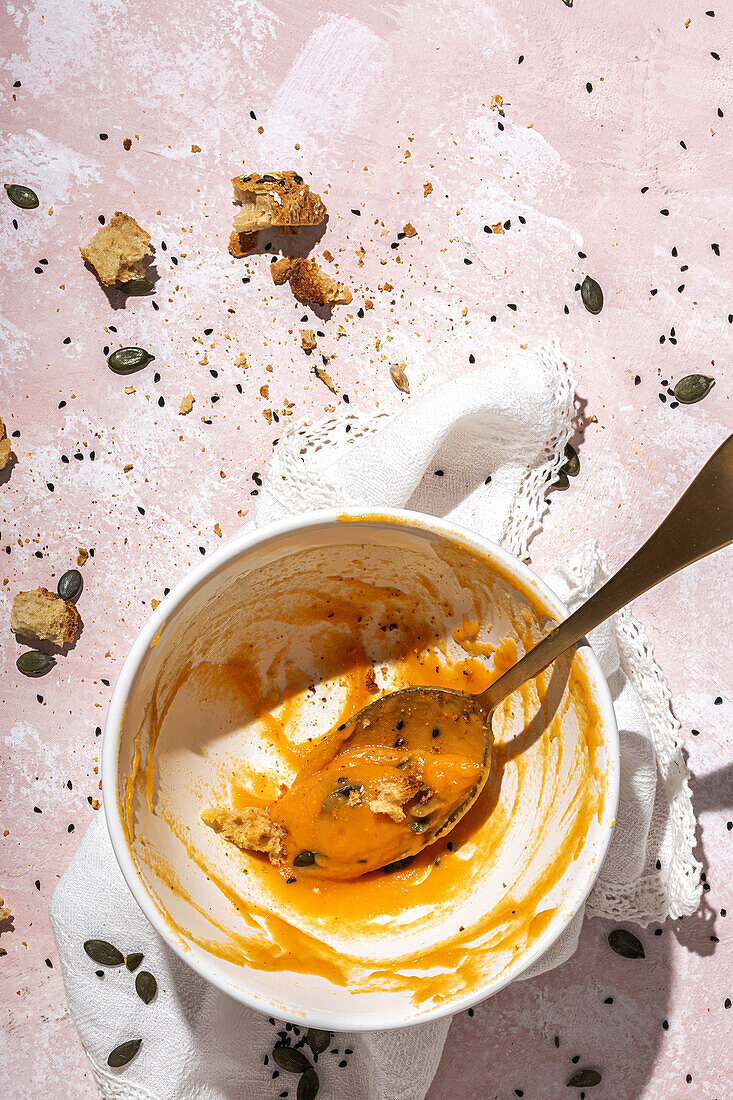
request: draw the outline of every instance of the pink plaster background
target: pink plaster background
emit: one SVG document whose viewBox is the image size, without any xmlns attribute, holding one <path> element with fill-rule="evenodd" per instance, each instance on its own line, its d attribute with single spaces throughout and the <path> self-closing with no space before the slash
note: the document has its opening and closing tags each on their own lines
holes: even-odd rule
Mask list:
<svg viewBox="0 0 733 1100">
<path fill-rule="evenodd" d="M 657 523 L 704 459 L 731 429 L 730 364 L 733 343 L 731 9 L 709 0 L 561 4 L 561 0 L 330 2 L 143 3 L 139 0 L 42 0 L 10 4 L 3 23 L 1 180 L 35 187 L 41 207 L 27 213 L 1 199 L 0 406 L 18 461 L 0 489 L 0 679 L 0 889 L 15 917 L 2 936 L 0 1077 L 14 1098 L 88 1098 L 97 1094 L 66 1005 L 47 914 L 48 899 L 91 818 L 104 709 L 122 661 L 152 602 L 218 541 L 242 526 L 281 425 L 268 425 L 262 410 L 294 402 L 294 415 L 316 420 L 348 394 L 355 413 L 397 409 L 407 401 L 389 380 L 389 362 L 404 360 L 414 396 L 439 380 L 552 336 L 576 362 L 587 428 L 580 448 L 582 471 L 567 493 L 557 493 L 531 556 L 540 573 L 563 551 L 593 533 L 618 566 Z M 708 888 L 695 918 L 642 933 L 648 959 L 636 964 L 610 954 L 601 922 L 587 922 L 578 953 L 563 969 L 506 991 L 454 1024 L 429 1100 L 564 1097 L 574 1054 L 604 1072 L 597 1100 L 731 1096 L 733 960 L 733 889 L 730 596 L 731 553 L 697 565 L 636 604 L 671 686 L 689 760 Z M 331 217 L 322 243 L 355 291 L 355 306 L 315 325 L 340 393 L 335 399 L 313 375 L 298 343 L 299 305 L 269 278 L 267 257 L 235 262 L 225 252 L 231 217 L 229 176 L 248 170 L 293 167 L 324 195 Z M 77 647 L 43 680 L 25 680 L 14 669 L 19 649 L 7 626 L 14 592 L 44 584 L 52 589 L 81 546 L 96 551 L 84 568 L 83 633 Z M 160 275 L 154 311 L 150 299 L 109 300 L 78 256 L 77 247 L 117 208 L 131 213 L 152 233 Z M 718 384 L 703 404 L 672 409 L 657 396 L 686 373 L 714 373 Z M 145 345 L 157 360 L 130 380 L 108 372 L 103 348 Z M 585 312 L 574 288 L 588 272 L 603 285 L 606 305 L 598 319 Z M 176 411 L 188 389 L 198 400 L 188 418 Z M 389 248 L 408 219 L 419 235 Z M 505 235 L 485 234 L 483 225 L 508 220 Z M 505 119 L 488 107 L 497 92 L 505 100 Z M 375 306 L 359 319 L 356 310 L 369 297 Z"/>
</svg>

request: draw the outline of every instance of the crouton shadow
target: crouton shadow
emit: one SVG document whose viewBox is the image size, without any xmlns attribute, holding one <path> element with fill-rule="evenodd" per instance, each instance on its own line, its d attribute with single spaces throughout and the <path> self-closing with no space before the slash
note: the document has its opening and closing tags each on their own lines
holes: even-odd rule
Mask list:
<svg viewBox="0 0 733 1100">
<path fill-rule="evenodd" d="M 285 257 L 306 257 L 312 250 L 325 234 L 329 219 L 328 213 L 320 224 L 300 227 L 271 227 L 257 231 L 257 240 L 254 248 L 246 254 L 245 259 L 259 255 L 279 255 Z"/>
<path fill-rule="evenodd" d="M 100 288 L 104 294 L 111 308 L 115 311 L 126 308 L 129 299 L 149 299 L 153 297 L 157 288 L 156 284 L 161 277 L 154 260 L 150 258 L 145 265 L 145 269 L 139 278 L 149 280 L 154 285 L 153 290 L 143 295 L 131 294 L 127 292 L 118 284 L 107 286 L 100 281 L 95 268 L 86 260 L 84 265 L 94 276 Z"/>
<path fill-rule="evenodd" d="M 36 638 L 31 635 L 16 633 L 15 638 L 18 644 L 51 657 L 66 656 L 74 649 L 84 630 L 83 622 L 76 637 L 61 647 L 53 642 Z M 46 670 L 32 675 L 37 677 L 45 675 L 53 666 Z"/>
</svg>

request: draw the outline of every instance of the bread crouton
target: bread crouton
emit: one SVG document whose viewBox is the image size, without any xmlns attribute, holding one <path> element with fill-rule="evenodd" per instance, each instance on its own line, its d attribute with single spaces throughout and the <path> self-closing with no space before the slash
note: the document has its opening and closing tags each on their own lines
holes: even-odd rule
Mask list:
<svg viewBox="0 0 733 1100">
<path fill-rule="evenodd" d="M 291 258 L 285 257 L 271 264 L 271 274 L 274 282 L 279 286 L 287 280 L 296 298 L 309 304 L 324 305 L 347 304 L 352 301 L 352 294 L 348 287 L 334 279 L 324 272 L 315 261 L 307 257 L 299 257 Z"/>
<path fill-rule="evenodd" d="M 6 436 L 6 429 L 3 421 L 0 417 L 0 471 L 4 469 L 11 461 L 12 443 Z"/>
<path fill-rule="evenodd" d="M 247 255 L 253 251 L 257 244 L 258 232 L 247 233 L 234 230 L 230 235 L 228 247 L 229 253 L 236 258 L 241 258 Z"/>
<path fill-rule="evenodd" d="M 287 832 L 272 820 L 265 810 L 251 807 L 240 809 L 232 809 L 224 807 L 211 807 L 202 813 L 201 818 L 204 823 L 240 849 L 266 853 L 273 863 L 283 862 L 285 855 L 284 839 Z"/>
<path fill-rule="evenodd" d="M 316 348 L 316 339 L 314 331 L 310 329 L 300 329 L 301 348 L 304 350 L 312 350 Z"/>
<path fill-rule="evenodd" d="M 101 282 L 106 286 L 142 278 L 145 274 L 146 260 L 153 254 L 149 244 L 151 237 L 131 216 L 118 211 L 107 225 L 103 226 L 96 232 L 87 245 L 80 249 L 83 259 L 94 268 Z"/>
<path fill-rule="evenodd" d="M 75 605 L 65 601 L 59 596 L 42 587 L 32 591 L 20 592 L 15 596 L 11 611 L 10 625 L 13 633 L 40 641 L 50 642 L 60 648 L 72 642 L 77 636 L 82 626 L 81 616 Z"/>
<path fill-rule="evenodd" d="M 12 915 L 11 910 L 4 905 L 4 899 L 0 896 L 0 922 L 9 919 Z"/>
<path fill-rule="evenodd" d="M 384 813 L 397 823 L 404 820 L 406 815 L 402 809 L 403 804 L 416 795 L 424 785 L 420 778 L 408 775 L 397 777 L 390 776 L 375 782 L 373 796 L 368 799 L 368 807 L 374 813 Z"/>
<path fill-rule="evenodd" d="M 240 234 L 254 233 L 262 229 L 278 227 L 298 227 L 321 224 L 327 214 L 326 208 L 320 196 L 312 192 L 301 176 L 293 171 L 269 173 L 262 175 L 256 173 L 237 177 L 232 180 L 236 200 L 242 207 L 233 220 L 234 230 Z"/>
</svg>

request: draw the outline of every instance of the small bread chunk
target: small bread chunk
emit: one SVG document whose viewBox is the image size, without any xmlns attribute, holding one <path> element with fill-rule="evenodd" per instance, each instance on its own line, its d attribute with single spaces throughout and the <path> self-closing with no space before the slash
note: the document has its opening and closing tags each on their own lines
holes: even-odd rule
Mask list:
<svg viewBox="0 0 733 1100">
<path fill-rule="evenodd" d="M 13 633 L 40 641 L 50 642 L 59 647 L 63 647 L 73 641 L 81 630 L 82 622 L 79 612 L 74 604 L 65 601 L 59 596 L 42 587 L 32 591 L 20 592 L 15 596 L 11 612 L 10 626 Z"/>
<path fill-rule="evenodd" d="M 379 781 L 375 785 L 375 797 L 369 798 L 368 807 L 374 813 L 383 813 L 390 817 L 394 822 L 400 822 L 404 820 L 406 815 L 402 809 L 403 804 L 415 795 L 424 784 L 420 778 L 406 775 L 398 778 L 389 777 Z"/>
<path fill-rule="evenodd" d="M 285 830 L 274 822 L 264 809 L 254 808 L 232 809 L 224 807 L 211 807 L 203 812 L 201 816 L 202 821 L 216 832 L 222 834 L 225 839 L 243 851 L 251 850 L 266 853 L 273 863 L 283 862 L 285 855 L 284 839 L 286 835 Z"/>
<path fill-rule="evenodd" d="M 184 416 L 191 412 L 192 409 L 195 402 L 195 397 L 191 391 L 182 398 L 179 409 L 179 415 Z"/>
<path fill-rule="evenodd" d="M 304 350 L 312 350 L 316 348 L 316 339 L 314 331 L 310 329 L 300 329 L 301 347 Z"/>
<path fill-rule="evenodd" d="M 108 224 L 99 229 L 86 246 L 80 249 L 83 259 L 94 268 L 101 282 L 107 286 L 144 277 L 146 259 L 153 254 L 149 245 L 150 235 L 140 227 L 134 219 L 127 214 L 117 211 Z"/>
<path fill-rule="evenodd" d="M 271 264 L 271 275 L 277 286 L 288 280 L 295 297 L 304 302 L 319 305 L 349 304 L 352 300 L 352 294 L 348 287 L 332 278 L 313 260 L 307 257 L 283 258 Z"/>
<path fill-rule="evenodd" d="M 285 227 L 298 227 L 321 224 L 327 214 L 326 208 L 320 196 L 312 192 L 301 176 L 292 171 L 242 175 L 232 180 L 236 200 L 243 208 L 234 216 L 233 229 L 240 234 L 250 234 L 266 228 Z"/>
<path fill-rule="evenodd" d="M 228 250 L 230 254 L 236 258 L 241 258 L 252 252 L 256 247 L 258 235 L 257 232 L 247 233 L 234 230 L 231 234 L 229 239 Z"/>
<path fill-rule="evenodd" d="M 11 461 L 11 457 L 12 445 L 10 439 L 6 438 L 6 430 L 2 418 L 0 418 L 0 471 L 4 469 Z"/>
<path fill-rule="evenodd" d="M 9 919 L 12 915 L 11 910 L 4 905 L 4 899 L 0 896 L 0 922 Z"/>
</svg>

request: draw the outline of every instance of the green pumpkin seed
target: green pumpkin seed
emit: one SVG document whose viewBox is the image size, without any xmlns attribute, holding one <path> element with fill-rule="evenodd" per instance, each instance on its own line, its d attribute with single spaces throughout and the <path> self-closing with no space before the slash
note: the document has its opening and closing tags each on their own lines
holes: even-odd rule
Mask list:
<svg viewBox="0 0 733 1100">
<path fill-rule="evenodd" d="M 581 286 L 581 296 L 584 306 L 590 313 L 595 314 L 600 313 L 603 307 L 603 293 L 599 284 L 589 276 L 586 276 Z"/>
<path fill-rule="evenodd" d="M 128 971 L 133 972 L 139 967 L 144 957 L 143 952 L 134 952 L 128 954 L 125 959 L 125 964 Z"/>
<path fill-rule="evenodd" d="M 568 476 L 573 477 L 578 475 L 580 471 L 580 466 L 579 457 L 572 445 L 568 443 L 565 447 L 565 453 L 566 461 L 562 469 Z"/>
<path fill-rule="evenodd" d="M 411 825 L 411 831 L 418 834 L 425 832 L 430 828 L 430 817 L 428 816 L 414 821 Z"/>
<path fill-rule="evenodd" d="M 399 871 L 411 863 L 413 858 L 412 856 L 408 856 L 390 863 L 382 867 L 383 872 L 390 874 Z"/>
<path fill-rule="evenodd" d="M 295 1073 L 302 1073 L 311 1068 L 311 1064 L 307 1057 L 299 1050 L 293 1048 L 280 1045 L 276 1045 L 273 1050 L 273 1057 L 278 1066 L 288 1072 Z"/>
<path fill-rule="evenodd" d="M 312 866 L 316 861 L 316 853 L 307 850 L 301 852 L 293 859 L 293 867 L 301 867 Z"/>
<path fill-rule="evenodd" d="M 118 966 L 124 962 L 124 957 L 120 951 L 107 941 L 96 939 L 88 939 L 83 945 L 86 953 L 93 961 L 101 965 L 110 966 Z"/>
<path fill-rule="evenodd" d="M 154 284 L 151 280 L 144 278 L 139 278 L 126 281 L 118 284 L 119 289 L 128 296 L 141 296 L 149 294 L 154 290 Z"/>
<path fill-rule="evenodd" d="M 699 374 L 692 374 L 684 377 L 675 385 L 673 391 L 676 400 L 684 404 L 691 404 L 702 400 L 710 391 L 715 384 L 715 378 Z"/>
<path fill-rule="evenodd" d="M 313 1028 L 309 1028 L 306 1034 L 306 1040 L 311 1049 L 314 1054 L 319 1054 L 326 1050 L 330 1044 L 333 1032 Z"/>
<path fill-rule="evenodd" d="M 303 1073 L 298 1084 L 296 1100 L 315 1100 L 318 1094 L 319 1088 L 319 1080 L 318 1075 L 314 1068 L 310 1068 Z"/>
<path fill-rule="evenodd" d="M 634 934 L 623 928 L 619 928 L 612 931 L 608 936 L 608 942 L 611 947 L 616 953 L 625 958 L 632 959 L 641 959 L 645 958 L 645 953 L 644 948 L 641 942 Z"/>
<path fill-rule="evenodd" d="M 582 1088 L 586 1088 L 593 1087 L 601 1083 L 602 1079 L 601 1073 L 593 1069 L 584 1069 L 576 1072 L 566 1081 L 567 1087 Z"/>
<path fill-rule="evenodd" d="M 107 1064 L 113 1068 L 120 1068 L 128 1064 L 136 1055 L 142 1044 L 142 1039 L 134 1039 L 121 1044 L 114 1049 L 108 1057 Z"/>
<path fill-rule="evenodd" d="M 19 671 L 25 675 L 31 676 L 39 674 L 45 671 L 56 663 L 55 658 L 37 651 L 27 651 L 19 656 L 16 661 L 16 666 Z"/>
<path fill-rule="evenodd" d="M 39 200 L 37 194 L 30 188 L 24 185 L 10 184 L 5 184 L 4 187 L 8 197 L 11 202 L 18 207 L 25 209 L 36 209 L 39 205 Z"/>
<path fill-rule="evenodd" d="M 351 793 L 355 793 L 359 794 L 363 793 L 363 784 L 359 783 L 352 783 L 337 787 L 334 791 L 330 792 L 324 799 L 322 805 L 322 811 L 326 813 L 333 813 L 343 802 L 347 802 Z"/>
<path fill-rule="evenodd" d="M 117 373 L 128 373 L 143 368 L 156 358 L 144 349 L 136 347 L 123 347 L 110 354 L 107 359 L 108 366 Z"/>
<path fill-rule="evenodd" d="M 561 490 L 568 489 L 570 484 L 568 476 L 563 467 L 559 471 L 555 480 L 552 484 L 552 487 Z"/>
<path fill-rule="evenodd" d="M 83 586 L 83 579 L 81 573 L 76 569 L 71 569 L 64 573 L 58 582 L 57 589 L 58 595 L 66 602 L 75 603 L 81 593 Z"/>
<path fill-rule="evenodd" d="M 156 979 L 149 971 L 141 971 L 136 975 L 135 982 L 135 988 L 136 992 L 140 998 L 146 1005 L 151 1003 L 155 996 L 158 988 Z"/>
</svg>

